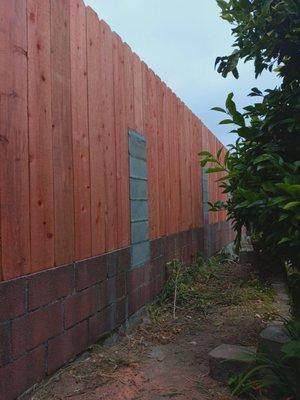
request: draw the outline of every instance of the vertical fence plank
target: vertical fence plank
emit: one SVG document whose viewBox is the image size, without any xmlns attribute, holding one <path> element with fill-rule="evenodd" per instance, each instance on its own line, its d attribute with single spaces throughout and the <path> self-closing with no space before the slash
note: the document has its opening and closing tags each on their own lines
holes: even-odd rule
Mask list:
<svg viewBox="0 0 300 400">
<path fill-rule="evenodd" d="M 86 9 L 82 0 L 70 1 L 70 44 L 71 66 L 71 86 L 72 108 L 72 125 L 73 147 L 74 188 L 74 216 L 75 238 L 75 259 L 82 259 L 91 256 L 91 241 L 90 176 L 89 142 L 88 121 L 87 90 L 87 52 L 86 21 Z"/>
<path fill-rule="evenodd" d="M 125 79 L 125 90 L 126 96 L 125 101 L 126 123 L 128 128 L 135 129 L 134 116 L 134 92 L 133 69 L 133 54 L 130 47 L 124 42 L 124 57 Z"/>
<path fill-rule="evenodd" d="M 102 65 L 100 69 L 102 72 L 102 90 L 103 94 L 102 99 L 102 111 L 99 117 L 101 119 L 102 127 L 102 132 L 104 143 L 105 180 L 106 196 L 106 221 L 105 225 L 106 229 L 105 233 L 106 243 L 106 251 L 108 251 L 116 248 L 117 242 L 117 209 L 116 205 L 117 201 L 116 157 L 115 128 L 114 116 L 113 79 L 113 58 L 112 33 L 109 27 L 104 21 L 100 21 L 100 36 L 101 52 L 100 56 Z"/>
<path fill-rule="evenodd" d="M 2 268 L 4 279 L 9 279 L 30 272 L 30 247 L 29 192 L 28 149 L 27 97 L 27 38 L 26 15 L 26 3 L 22 0 L 0 1 L 0 52 L 1 58 L 0 69 L 0 160 L 1 216 Z"/>
<path fill-rule="evenodd" d="M 158 200 L 159 206 L 159 223 L 158 230 L 159 236 L 164 236 L 166 233 L 166 172 L 167 174 L 166 167 L 165 146 L 168 143 L 164 143 L 164 122 L 163 115 L 164 93 L 162 83 L 160 79 L 156 76 L 156 93 L 157 115 L 157 162 L 158 174 L 159 196 Z"/>
<path fill-rule="evenodd" d="M 146 137 L 147 137 L 149 118 L 148 113 L 149 113 L 148 84 L 148 68 L 146 64 L 142 62 L 142 103 L 143 123 L 143 132 Z"/>
<path fill-rule="evenodd" d="M 148 115 L 149 119 L 147 136 L 148 140 L 148 169 L 149 175 L 148 179 L 149 185 L 149 211 L 150 233 L 150 238 L 153 239 L 158 237 L 159 227 L 159 193 L 157 149 L 157 118 L 156 95 L 156 77 L 152 70 L 148 70 L 148 91 L 149 111 Z"/>
<path fill-rule="evenodd" d="M 143 121 L 142 90 L 142 65 L 141 61 L 137 55 L 133 52 L 133 99 L 134 121 L 134 127 L 137 132 L 143 133 Z"/>
<path fill-rule="evenodd" d="M 163 122 L 162 120 L 163 128 L 163 142 L 164 144 L 163 149 L 164 153 L 163 155 L 164 159 L 164 163 L 165 193 L 165 215 L 166 221 L 165 225 L 166 232 L 165 230 L 166 235 L 170 235 L 170 224 L 172 216 L 171 211 L 170 196 L 171 198 L 171 189 L 172 191 L 170 180 L 170 145 L 169 130 L 170 122 L 172 117 L 171 110 L 171 103 L 170 94 L 166 85 L 163 82 L 163 97 L 162 114 Z"/>
<path fill-rule="evenodd" d="M 193 219 L 193 190 L 192 169 L 192 146 L 191 148 L 192 143 L 191 136 L 192 136 L 191 121 L 191 114 L 190 110 L 186 107 L 187 121 L 187 133 L 186 131 L 187 139 L 187 163 L 188 185 L 188 202 L 189 200 L 188 207 L 188 229 L 192 229 Z"/>
<path fill-rule="evenodd" d="M 203 221 L 202 202 L 203 204 L 202 197 L 202 182 L 201 169 L 199 161 L 200 161 L 200 157 L 198 154 L 200 153 L 201 149 L 202 124 L 195 116 L 195 136 L 196 150 L 195 154 L 196 156 L 196 164 L 197 162 L 196 169 L 197 173 L 196 174 L 196 179 L 195 183 L 196 189 L 196 222 L 195 227 L 198 227 L 203 226 Z"/>
<path fill-rule="evenodd" d="M 101 55 L 100 36 L 100 29 L 99 20 L 95 12 L 89 6 L 86 11 L 87 15 L 87 53 L 88 75 L 88 104 L 89 126 L 90 152 L 90 169 L 91 191 L 91 221 L 92 243 L 92 255 L 102 254 L 105 250 L 105 214 L 106 200 L 105 179 L 104 156 L 104 147 L 101 121 L 100 116 L 103 112 L 102 107 L 102 99 L 103 93 L 101 69 L 102 65 L 100 62 Z"/>
<path fill-rule="evenodd" d="M 54 219 L 53 186 L 53 161 L 51 116 L 51 79 L 50 26 L 50 2 L 46 0 L 28 0 L 27 5 L 28 27 L 28 111 L 29 125 L 30 182 L 31 256 L 31 271 L 35 271 L 52 266 L 54 262 Z"/>
<path fill-rule="evenodd" d="M 70 51 L 70 7 L 68 2 L 57 0 L 51 0 L 51 45 L 52 55 L 51 59 L 52 67 L 52 116 L 53 138 L 53 160 L 54 182 L 55 224 L 55 264 L 60 265 L 70 262 L 74 259 L 74 219 L 73 184 L 72 129 L 71 118 Z"/>
<path fill-rule="evenodd" d="M 187 229 L 187 222 L 188 218 L 187 211 L 188 204 L 187 195 L 187 188 L 186 153 L 186 125 L 184 107 L 183 103 L 179 99 L 178 104 L 178 114 L 179 132 L 178 136 L 179 144 L 179 156 L 180 170 L 179 177 L 180 175 L 181 193 L 181 213 L 180 226 L 180 230 L 183 231 Z"/>
<path fill-rule="evenodd" d="M 179 104 L 179 100 L 175 94 L 171 92 L 172 119 L 171 122 L 171 138 L 173 151 L 172 156 L 172 167 L 173 171 L 172 188 L 173 193 L 170 194 L 173 198 L 172 205 L 172 209 L 176 218 L 172 218 L 172 234 L 180 231 L 181 222 L 182 218 L 182 208 L 181 193 L 183 189 L 182 184 L 180 177 L 181 163 L 181 157 L 180 159 L 181 151 L 179 139 L 181 132 L 180 125 Z"/>
<path fill-rule="evenodd" d="M 130 229 L 129 206 L 129 175 L 128 152 L 128 133 L 126 124 L 125 107 L 125 81 L 124 58 L 124 46 L 120 38 L 117 34 L 113 34 L 113 46 L 114 100 L 115 123 L 116 143 L 116 168 L 117 190 L 117 234 L 118 246 L 119 248 L 127 246 L 130 244 Z"/>
</svg>

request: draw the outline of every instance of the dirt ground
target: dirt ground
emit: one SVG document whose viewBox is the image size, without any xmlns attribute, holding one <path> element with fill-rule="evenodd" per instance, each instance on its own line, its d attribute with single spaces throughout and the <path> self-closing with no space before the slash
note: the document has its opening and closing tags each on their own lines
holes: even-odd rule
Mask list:
<svg viewBox="0 0 300 400">
<path fill-rule="evenodd" d="M 224 262 L 220 265 L 214 264 L 204 270 L 191 286 L 184 287 L 183 300 L 179 298 L 176 319 L 172 315 L 172 301 L 166 301 L 150 306 L 141 324 L 134 329 L 123 334 L 115 344 L 108 346 L 97 344 L 79 359 L 60 371 L 48 380 L 42 383 L 30 397 L 31 400 L 60 400 L 64 399 L 79 400 L 166 400 L 170 399 L 203 400 L 211 399 L 218 400 L 227 400 L 232 399 L 227 386 L 209 377 L 208 354 L 210 350 L 222 343 L 248 345 L 256 345 L 259 332 L 276 314 L 272 289 L 261 285 L 253 272 L 249 267 L 231 262 Z M 195 290 L 200 295 L 195 299 Z"/>
</svg>

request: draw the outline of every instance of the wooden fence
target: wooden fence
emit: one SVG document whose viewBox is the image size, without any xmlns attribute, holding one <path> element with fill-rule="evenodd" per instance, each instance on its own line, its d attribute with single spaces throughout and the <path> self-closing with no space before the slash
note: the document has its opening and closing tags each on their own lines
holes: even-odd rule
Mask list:
<svg viewBox="0 0 300 400">
<path fill-rule="evenodd" d="M 197 153 L 202 149 L 216 150 L 222 145 L 217 139 L 159 77 L 101 20 L 91 8 L 85 6 L 81 0 L 0 0 L 0 170 L 1 196 L 0 222 L 1 234 L 0 277 L 5 280 L 125 247 L 130 244 L 130 229 L 128 153 L 128 127 L 142 134 L 147 138 L 150 238 L 152 239 L 203 226 L 201 175 Z M 214 178 L 209 176 L 209 197 L 212 202 L 222 197 Z M 210 214 L 209 222 L 213 224 L 227 219 L 223 212 Z"/>
</svg>

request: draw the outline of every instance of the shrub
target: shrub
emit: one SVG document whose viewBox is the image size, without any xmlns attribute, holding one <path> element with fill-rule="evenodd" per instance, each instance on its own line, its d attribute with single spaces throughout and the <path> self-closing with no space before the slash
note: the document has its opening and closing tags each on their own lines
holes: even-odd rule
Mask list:
<svg viewBox="0 0 300 400">
<path fill-rule="evenodd" d="M 238 61 L 254 62 L 256 77 L 264 70 L 274 71 L 281 79 L 281 84 L 274 89 L 268 89 L 263 92 L 254 87 L 248 95 L 259 99 L 255 103 L 246 107 L 242 111 L 238 111 L 231 92 L 228 96 L 225 108 L 215 107 L 216 111 L 226 114 L 226 118 L 219 123 L 236 125 L 233 130 L 239 137 L 226 153 L 224 163 L 220 163 L 222 148 L 215 157 L 207 151 L 201 152 L 201 164 L 204 168 L 208 163 L 212 163 L 212 167 L 207 169 L 208 174 L 225 170 L 226 176 L 219 182 L 225 192 L 229 194 L 227 202 L 219 201 L 211 206 L 211 210 L 226 209 L 229 218 L 233 220 L 237 236 L 236 242 L 238 246 L 243 226 L 250 232 L 257 247 L 277 263 L 289 262 L 294 270 L 299 269 L 300 259 L 300 136 L 300 9 L 299 0 L 217 0 L 221 10 L 221 17 L 233 25 L 232 34 L 235 38 L 233 54 L 216 58 L 217 71 L 225 77 L 231 72 L 238 79 Z"/>
</svg>

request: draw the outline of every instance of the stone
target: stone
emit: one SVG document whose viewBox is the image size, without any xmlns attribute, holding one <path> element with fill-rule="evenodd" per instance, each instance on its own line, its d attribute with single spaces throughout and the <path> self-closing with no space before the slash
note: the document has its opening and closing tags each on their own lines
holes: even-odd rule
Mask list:
<svg viewBox="0 0 300 400">
<path fill-rule="evenodd" d="M 209 361 L 210 375 L 215 379 L 221 381 L 227 381 L 231 376 L 245 372 L 249 370 L 255 365 L 255 361 L 250 358 L 251 354 L 255 353 L 255 348 L 236 345 L 223 344 L 213 349 L 209 354 Z"/>
<path fill-rule="evenodd" d="M 260 353 L 269 354 L 276 359 L 278 360 L 284 355 L 281 351 L 281 347 L 286 343 L 291 340 L 290 335 L 286 328 L 282 325 L 271 325 L 266 328 L 260 333 L 259 338 L 258 352 Z"/>
<path fill-rule="evenodd" d="M 132 267 L 135 267 L 146 263 L 150 261 L 150 243 L 149 241 L 145 241 L 137 244 L 133 244 L 131 248 L 131 263 Z"/>
</svg>

